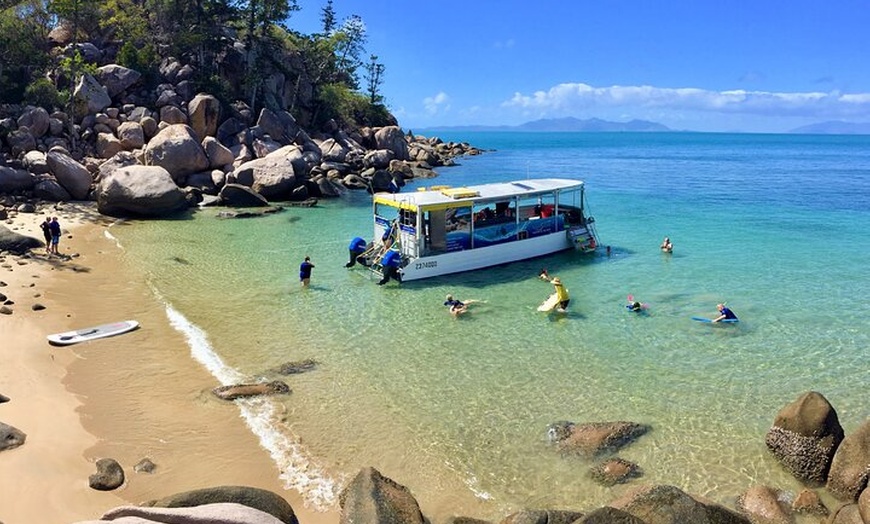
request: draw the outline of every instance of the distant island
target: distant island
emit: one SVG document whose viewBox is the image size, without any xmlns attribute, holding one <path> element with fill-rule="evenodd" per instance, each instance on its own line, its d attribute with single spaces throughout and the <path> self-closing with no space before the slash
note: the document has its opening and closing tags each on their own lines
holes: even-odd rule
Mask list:
<svg viewBox="0 0 870 524">
<path fill-rule="evenodd" d="M 799 127 L 789 131 L 789 133 L 798 134 L 826 134 L 849 135 L 861 135 L 870 134 L 870 123 L 858 123 L 839 121 L 828 121 Z"/>
<path fill-rule="evenodd" d="M 476 125 L 456 126 L 443 126 L 427 128 L 420 131 L 429 133 L 434 132 L 504 131 L 509 132 L 667 132 L 673 130 L 659 123 L 641 120 L 633 120 L 626 122 L 615 122 L 594 118 L 583 120 L 572 117 L 541 119 L 514 126 L 503 125 L 499 126 Z"/>
<path fill-rule="evenodd" d="M 528 122 L 518 125 L 479 125 L 445 126 L 430 127 L 418 130 L 423 133 L 456 132 L 612 132 L 687 132 L 687 130 L 676 130 L 659 123 L 637 119 L 625 122 L 616 122 L 593 118 L 584 120 L 572 117 L 541 119 Z M 858 123 L 839 121 L 827 121 L 798 127 L 784 132 L 790 134 L 870 135 L 870 123 Z"/>
</svg>

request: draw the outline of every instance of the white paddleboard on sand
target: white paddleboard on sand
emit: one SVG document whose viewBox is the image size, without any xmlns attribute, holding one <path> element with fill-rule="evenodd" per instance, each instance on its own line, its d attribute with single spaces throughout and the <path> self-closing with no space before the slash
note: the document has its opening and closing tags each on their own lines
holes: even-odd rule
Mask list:
<svg viewBox="0 0 870 524">
<path fill-rule="evenodd" d="M 554 310 L 558 306 L 559 302 L 557 294 L 553 293 L 539 306 L 538 306 L 537 310 L 543 312 L 548 312 Z"/>
<path fill-rule="evenodd" d="M 127 320 L 88 328 L 49 335 L 46 337 L 51 345 L 71 345 L 90 340 L 112 336 L 128 332 L 139 328 L 139 322 L 132 320 Z"/>
</svg>

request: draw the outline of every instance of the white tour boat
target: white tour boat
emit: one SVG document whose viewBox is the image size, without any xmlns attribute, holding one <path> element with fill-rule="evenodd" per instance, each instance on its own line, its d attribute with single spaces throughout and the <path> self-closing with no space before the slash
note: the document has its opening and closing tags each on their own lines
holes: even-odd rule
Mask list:
<svg viewBox="0 0 870 524">
<path fill-rule="evenodd" d="M 598 244 L 593 225 L 594 219 L 586 214 L 583 181 L 569 179 L 545 178 L 462 187 L 435 186 L 408 193 L 377 193 L 373 195 L 374 242 L 367 242 L 358 236 L 351 241 L 349 267 L 359 263 L 378 274 L 383 284 L 391 278 L 407 281 L 478 269 L 536 257 L 570 249 L 593 252 Z"/>
</svg>

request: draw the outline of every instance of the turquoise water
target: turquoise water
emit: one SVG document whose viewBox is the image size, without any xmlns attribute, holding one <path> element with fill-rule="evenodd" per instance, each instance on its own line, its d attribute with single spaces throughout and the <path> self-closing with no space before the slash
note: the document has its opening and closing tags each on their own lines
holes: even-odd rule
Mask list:
<svg viewBox="0 0 870 524">
<path fill-rule="evenodd" d="M 329 507 L 347 478 L 369 464 L 411 489 L 427 512 L 497 518 L 518 507 L 590 508 L 611 501 L 618 489 L 598 487 L 586 476 L 591 460 L 558 454 L 546 441 L 546 425 L 559 419 L 580 422 L 628 420 L 649 424 L 654 429 L 619 454 L 643 467 L 645 481 L 671 484 L 725 502 L 757 482 L 795 491 L 800 486 L 771 459 L 763 441 L 777 411 L 806 390 L 820 391 L 833 403 L 847 432 L 870 415 L 866 399 L 870 351 L 870 137 L 701 134 L 569 134 L 478 133 L 443 137 L 494 150 L 442 170 L 434 183 L 454 186 L 537 177 L 582 178 L 602 243 L 611 246 L 612 256 L 569 253 L 426 281 L 380 286 L 364 271 L 343 268 L 352 236 L 372 237 L 370 195 L 358 191 L 309 209 L 294 209 L 258 219 L 224 220 L 208 209 L 188 220 L 131 222 L 112 228 L 129 262 L 144 269 L 157 299 L 165 302 L 172 322 L 190 337 L 192 355 L 224 383 L 275 377 L 266 370 L 288 361 L 312 358 L 321 363 L 316 371 L 284 378 L 294 390 L 290 397 L 240 403 L 241 413 L 272 455 L 288 488 L 300 490 L 314 507 Z M 573 298 L 567 315 L 548 315 L 535 311 L 552 287 L 536 277 L 542 266 L 564 281 Z M 690 321 L 690 316 L 715 316 L 715 303 L 725 301 L 741 318 L 739 325 L 715 326 Z M 442 305 L 445 294 L 487 301 L 454 320 Z M 315 265 L 311 289 L 300 289 L 297 266 L 307 254 Z M 623 308 L 628 293 L 651 305 L 647 315 L 632 315 Z M 675 243 L 674 255 L 663 255 L 657 247 L 665 235 Z"/>
</svg>

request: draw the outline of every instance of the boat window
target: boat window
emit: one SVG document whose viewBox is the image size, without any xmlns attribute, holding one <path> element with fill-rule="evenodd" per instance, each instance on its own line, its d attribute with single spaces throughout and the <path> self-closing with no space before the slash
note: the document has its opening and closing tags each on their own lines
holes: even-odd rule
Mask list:
<svg viewBox="0 0 870 524">
<path fill-rule="evenodd" d="M 470 230 L 472 219 L 472 206 L 467 207 L 450 208 L 445 211 L 446 247 L 448 251 L 456 251 L 471 248 Z"/>
<path fill-rule="evenodd" d="M 579 190 L 572 190 L 570 191 L 563 191 L 558 194 L 558 205 L 559 213 L 564 216 L 567 224 L 584 224 L 582 201 L 582 192 Z"/>
<path fill-rule="evenodd" d="M 554 216 L 556 209 L 555 196 L 550 194 L 535 197 L 525 198 L 520 201 L 520 219 L 525 220 L 547 218 Z"/>
<path fill-rule="evenodd" d="M 399 209 L 395 207 L 383 204 L 377 203 L 375 207 L 375 216 L 380 219 L 384 221 L 389 223 L 398 218 L 399 214 Z"/>
<path fill-rule="evenodd" d="M 532 238 L 552 233 L 564 229 L 564 215 L 556 213 L 557 209 L 555 195 L 551 193 L 532 197 L 523 198 L 519 203 L 519 224 L 517 234 L 519 239 Z"/>
</svg>

